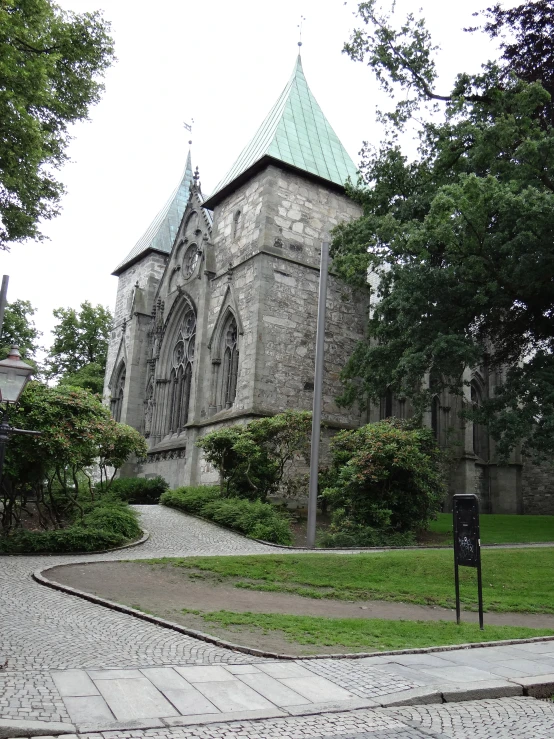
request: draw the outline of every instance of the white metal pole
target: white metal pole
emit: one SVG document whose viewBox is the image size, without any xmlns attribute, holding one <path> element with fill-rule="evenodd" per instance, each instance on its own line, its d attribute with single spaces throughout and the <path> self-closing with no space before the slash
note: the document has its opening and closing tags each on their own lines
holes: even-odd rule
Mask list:
<svg viewBox="0 0 554 739">
<path fill-rule="evenodd" d="M 312 427 L 309 492 L 307 538 L 307 546 L 312 549 L 315 545 L 317 505 L 320 435 L 323 374 L 324 370 L 324 350 L 326 306 L 329 246 L 329 242 L 323 241 L 321 249 L 320 276 L 318 306 L 315 365 Z"/>
</svg>

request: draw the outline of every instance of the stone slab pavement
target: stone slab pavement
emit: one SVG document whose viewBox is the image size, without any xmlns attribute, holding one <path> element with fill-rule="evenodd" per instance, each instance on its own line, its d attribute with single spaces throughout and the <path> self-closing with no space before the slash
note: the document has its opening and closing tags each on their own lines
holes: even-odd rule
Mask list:
<svg viewBox="0 0 554 739">
<path fill-rule="evenodd" d="M 430 736 L 459 737 L 460 720 L 448 719 L 455 707 L 479 698 L 479 706 L 498 698 L 507 712 L 511 705 L 523 728 L 526 722 L 521 705 L 546 726 L 552 719 L 552 704 L 532 699 L 554 695 L 554 640 L 489 647 L 347 659 L 269 660 L 208 643 L 39 585 L 30 578 L 33 571 L 49 565 L 104 560 L 196 555 L 274 553 L 274 549 L 165 508 L 140 506 L 144 526 L 152 533 L 149 541 L 137 548 L 103 555 L 0 557 L 0 664 L 7 663 L 0 673 L 0 738 L 22 735 L 102 732 L 106 738 L 234 736 L 240 722 L 251 722 L 253 728 L 235 735 L 254 738 L 265 720 L 269 737 L 275 725 L 283 728 L 284 736 L 331 736 L 357 735 L 411 737 Z M 319 715 L 351 717 L 337 729 L 336 720 Z M 393 713 L 410 704 L 413 715 Z M 314 720 L 325 734 L 313 733 Z M 505 719 L 497 716 L 494 732 Z M 502 732 L 470 736 L 502 736 Z"/>
</svg>

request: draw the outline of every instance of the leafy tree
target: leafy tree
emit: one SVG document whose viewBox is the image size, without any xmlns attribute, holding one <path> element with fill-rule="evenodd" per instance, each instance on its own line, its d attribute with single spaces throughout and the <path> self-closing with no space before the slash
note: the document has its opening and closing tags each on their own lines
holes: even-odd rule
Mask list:
<svg viewBox="0 0 554 739">
<path fill-rule="evenodd" d="M 430 401 L 421 381 L 427 371 L 436 379 L 434 391 L 446 386 L 459 394 L 463 388 L 462 372 L 465 366 L 483 366 L 500 380 L 497 392 L 478 409 L 465 410 L 476 421 L 487 424 L 503 456 L 522 440 L 524 451 L 543 458 L 554 451 L 554 182 L 554 133 L 550 92 L 554 75 L 553 37 L 554 9 L 551 2 L 527 2 L 507 12 L 496 6 L 485 11 L 484 31 L 494 37 L 502 33 L 501 59 L 484 65 L 480 74 L 459 73 L 449 95 L 436 92 L 435 48 L 423 21 L 410 15 L 399 28 L 370 1 L 358 6 L 363 26 L 355 31 L 345 50 L 353 59 L 366 62 L 392 97 L 402 94 L 394 110 L 381 114 L 389 130 L 378 151 L 364 148 L 362 166 L 363 186 L 349 190 L 364 210 L 361 219 L 336 229 L 333 248 L 334 268 L 349 282 L 367 288 L 367 272 L 374 287 L 368 341 L 360 344 L 345 368 L 346 400 L 382 397 L 388 388 L 413 399 L 420 410 Z M 418 156 L 411 162 L 403 153 L 396 138 L 406 123 L 425 105 L 437 114 L 421 121 Z"/>
<path fill-rule="evenodd" d="M 364 426 L 356 430 L 339 432 L 331 442 L 332 464 L 326 476 L 328 485 L 323 492 L 323 498 L 329 506 L 332 518 L 331 537 L 335 545 L 371 546 L 376 544 L 393 543 L 392 536 L 410 534 L 425 529 L 440 509 L 446 493 L 446 488 L 441 463 L 441 457 L 430 429 L 412 428 L 405 421 L 389 420 Z"/>
<path fill-rule="evenodd" d="M 48 375 L 53 378 L 58 378 L 62 383 L 84 388 L 101 394 L 103 386 L 109 335 L 112 322 L 112 316 L 109 310 L 101 305 L 93 306 L 86 300 L 80 307 L 80 311 L 70 308 L 59 308 L 53 311 L 58 322 L 53 331 L 54 339 L 48 358 Z"/>
<path fill-rule="evenodd" d="M 20 402 L 10 415 L 10 423 L 17 428 L 42 432 L 39 437 L 13 434 L 8 442 L 1 494 L 3 504 L 1 518 L 4 532 L 17 525 L 30 496 L 34 500 L 43 528 L 60 527 L 69 513 L 75 509 L 84 514 L 83 496 L 94 499 L 92 468 L 97 466 L 100 477 L 100 486 L 106 489 L 116 472 L 132 454 L 144 457 L 147 443 L 137 431 L 112 419 L 108 408 L 86 390 L 63 386 L 52 387 L 32 381 L 24 391 Z"/>
<path fill-rule="evenodd" d="M 89 107 L 98 101 L 103 88 L 100 79 L 113 60 L 113 42 L 109 34 L 109 25 L 98 12 L 78 14 L 63 10 L 48 0 L 4 0 L 0 5 L 0 249 L 6 249 L 8 244 L 30 238 L 42 238 L 38 228 L 38 220 L 51 218 L 58 213 L 58 204 L 64 188 L 54 175 L 68 157 L 65 152 L 70 137 L 68 130 L 70 124 L 87 118 Z"/>
<path fill-rule="evenodd" d="M 211 432 L 197 441 L 197 445 L 203 449 L 207 460 L 216 467 L 220 474 L 221 494 L 225 496 L 233 496 L 264 500 L 270 495 L 286 487 L 294 476 L 294 462 L 298 459 L 306 458 L 309 450 L 311 422 L 311 413 L 299 411 L 288 411 L 271 417 L 257 419 L 244 426 L 232 426 Z"/>
<path fill-rule="evenodd" d="M 29 301 L 16 300 L 6 306 L 3 325 L 1 328 L 0 359 L 6 358 L 11 346 L 18 346 L 23 359 L 34 359 L 39 347 L 37 343 L 42 334 L 37 329 L 32 318 L 36 312 Z"/>
</svg>

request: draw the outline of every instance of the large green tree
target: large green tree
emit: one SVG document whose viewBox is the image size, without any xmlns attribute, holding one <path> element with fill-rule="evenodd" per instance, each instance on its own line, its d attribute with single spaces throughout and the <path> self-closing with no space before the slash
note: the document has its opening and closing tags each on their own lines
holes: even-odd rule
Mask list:
<svg viewBox="0 0 554 739">
<path fill-rule="evenodd" d="M 412 398 L 421 409 L 429 399 L 421 381 L 427 371 L 435 378 L 434 391 L 443 385 L 461 393 L 463 367 L 480 365 L 495 373 L 501 384 L 480 409 L 466 411 L 488 426 L 504 455 L 521 441 L 526 452 L 549 456 L 554 449 L 554 141 L 552 100 L 554 73 L 554 5 L 547 1 L 527 2 L 507 12 L 498 5 L 485 11 L 481 31 L 501 39 L 499 59 L 483 66 L 480 74 L 459 73 L 450 93 L 436 90 L 435 48 L 423 21 L 411 15 L 398 26 L 371 1 L 359 5 L 360 25 L 345 48 L 353 59 L 367 63 L 383 86 L 398 101 L 395 108 L 382 114 L 388 133 L 377 151 L 365 146 L 361 168 L 364 184 L 349 191 L 363 208 L 362 218 L 336 230 L 333 248 L 334 266 L 348 282 L 366 287 L 368 270 L 372 273 L 373 296 L 368 341 L 360 344 L 345 369 L 346 399 L 382 397 L 388 387 Z M 400 148 L 398 133 L 416 117 L 420 128 L 418 155 L 411 161 Z M 430 108 L 434 115 L 424 115 L 424 107 Z"/>
<path fill-rule="evenodd" d="M 62 10 L 49 0 L 1 0 L 0 5 L 0 249 L 7 248 L 9 243 L 31 238 L 41 238 L 37 222 L 56 216 L 60 198 L 64 189 L 54 174 L 67 159 L 66 148 L 70 137 L 69 126 L 76 121 L 86 119 L 90 106 L 98 101 L 103 88 L 101 78 L 113 59 L 113 42 L 109 34 L 109 25 L 98 12 L 78 14 Z"/>
<path fill-rule="evenodd" d="M 34 324 L 33 317 L 36 311 L 28 300 L 16 300 L 6 305 L 3 324 L 0 328 L 0 359 L 7 357 L 10 346 L 18 346 L 24 360 L 34 359 L 39 348 L 38 341 L 42 334 Z"/>
<path fill-rule="evenodd" d="M 59 308 L 53 311 L 58 322 L 53 331 L 54 339 L 47 361 L 47 373 L 49 377 L 58 379 L 61 383 L 82 387 L 96 393 L 102 393 L 109 334 L 112 322 L 112 316 L 109 310 L 101 305 L 93 306 L 86 300 L 78 310 L 71 308 Z"/>
</svg>

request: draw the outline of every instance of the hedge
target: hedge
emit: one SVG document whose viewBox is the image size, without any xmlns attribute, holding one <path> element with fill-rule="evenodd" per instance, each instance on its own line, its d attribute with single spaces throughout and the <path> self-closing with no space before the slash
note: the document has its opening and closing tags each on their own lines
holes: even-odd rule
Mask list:
<svg viewBox="0 0 554 739">
<path fill-rule="evenodd" d="M 270 504 L 259 501 L 251 501 L 234 497 L 222 498 L 218 487 L 199 486 L 201 487 L 184 487 L 169 491 L 163 494 L 160 500 L 160 504 L 197 515 L 233 529 L 251 538 L 260 539 L 274 543 L 288 545 L 292 543 L 292 536 L 289 518 Z"/>
<path fill-rule="evenodd" d="M 138 516 L 127 504 L 103 501 L 91 506 L 82 519 L 63 529 L 44 531 L 29 531 L 20 529 L 0 537 L 0 553 L 85 552 L 90 552 L 118 547 L 138 538 L 143 534 L 138 522 Z"/>
<path fill-rule="evenodd" d="M 168 490 L 168 484 L 163 477 L 159 476 L 152 478 L 120 478 L 113 480 L 106 493 L 107 497 L 124 501 L 133 504 L 157 504 L 162 494 Z"/>
</svg>

